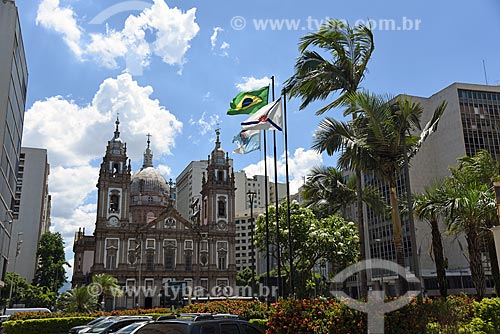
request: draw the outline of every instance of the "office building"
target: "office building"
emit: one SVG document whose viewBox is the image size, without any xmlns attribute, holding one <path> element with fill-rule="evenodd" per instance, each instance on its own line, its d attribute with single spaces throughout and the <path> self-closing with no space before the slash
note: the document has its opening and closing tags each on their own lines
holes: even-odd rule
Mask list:
<svg viewBox="0 0 500 334">
<path fill-rule="evenodd" d="M 16 192 L 13 210 L 14 218 L 12 233 L 13 237 L 10 248 L 11 260 L 8 266 L 8 271 L 17 273 L 23 277 L 29 282 L 32 282 L 38 263 L 36 255 L 41 235 L 49 231 L 50 223 L 50 211 L 51 199 L 48 187 L 49 165 L 47 161 L 47 150 L 43 149 L 31 148 L 22 147 L 20 157 L 18 171 Z M 19 254 L 16 256 L 17 241 L 18 235 L 21 242 Z"/>
<path fill-rule="evenodd" d="M 17 8 L 14 1 L 0 1 L 0 145 L 1 149 L 0 178 L 0 286 L 3 286 L 9 259 L 9 250 L 11 241 L 12 213 L 13 204 L 16 188 L 16 176 L 21 144 L 28 78 L 27 66 Z"/>
<path fill-rule="evenodd" d="M 457 159 L 466 155 L 472 156 L 482 149 L 488 150 L 495 159 L 500 162 L 500 86 L 455 83 L 429 97 L 409 96 L 415 101 L 421 103 L 425 111 L 422 118 L 422 125 L 429 120 L 434 110 L 444 99 L 449 104 L 439 123 L 438 130 L 428 138 L 415 157 L 411 160 L 410 173 L 410 185 L 413 193 L 421 193 L 434 180 L 446 177 L 450 174 L 449 167 L 457 165 Z M 402 221 L 406 266 L 414 271 L 412 252 L 412 246 L 418 255 L 422 278 L 429 295 L 437 295 L 437 288 L 435 264 L 431 256 L 431 231 L 428 223 L 416 220 L 414 231 L 411 231 L 406 219 Z M 446 235 L 446 226 L 441 223 L 444 250 L 447 261 L 447 274 L 450 294 L 462 292 L 474 293 L 468 261 L 467 243 L 463 235 L 458 237 Z M 395 260 L 391 221 L 377 216 L 369 209 L 365 207 L 366 235 L 366 246 L 372 257 Z M 365 183 L 375 184 L 388 196 L 388 189 L 377 180 L 369 176 L 365 176 Z M 484 252 L 483 260 L 484 268 L 487 275 L 491 274 L 488 253 Z M 398 194 L 404 194 L 405 186 L 401 179 L 398 183 Z M 411 243 L 411 232 L 415 235 L 416 245 Z M 491 293 L 492 289 L 488 288 L 486 293 Z"/>
</svg>

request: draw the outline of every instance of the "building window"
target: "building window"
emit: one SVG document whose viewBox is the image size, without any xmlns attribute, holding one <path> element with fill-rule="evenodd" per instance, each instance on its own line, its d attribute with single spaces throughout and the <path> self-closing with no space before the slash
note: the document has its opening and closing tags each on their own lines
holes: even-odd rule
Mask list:
<svg viewBox="0 0 500 334">
<path fill-rule="evenodd" d="M 224 197 L 219 197 L 218 202 L 218 217 L 226 217 L 226 201 Z"/>
<path fill-rule="evenodd" d="M 116 269 L 117 267 L 117 263 L 118 243 L 118 239 L 112 238 L 114 239 L 106 239 L 105 242 L 105 268 L 108 269 Z"/>
<path fill-rule="evenodd" d="M 218 241 L 217 244 L 217 268 L 220 270 L 227 270 L 227 263 L 228 249 L 228 245 L 227 241 Z"/>
<path fill-rule="evenodd" d="M 151 249 L 147 251 L 146 258 L 146 270 L 151 271 L 153 270 L 154 262 L 154 250 Z"/>
<path fill-rule="evenodd" d="M 171 271 L 175 270 L 176 263 L 175 259 L 176 255 L 176 249 L 177 245 L 175 240 L 166 239 L 165 241 L 164 239 L 164 269 L 167 271 Z"/>
<path fill-rule="evenodd" d="M 109 200 L 109 213 L 119 213 L 119 206 L 120 196 L 118 191 L 115 190 L 111 192 Z"/>
<path fill-rule="evenodd" d="M 186 250 L 185 253 L 185 270 L 188 271 L 192 271 L 192 250 Z"/>
</svg>

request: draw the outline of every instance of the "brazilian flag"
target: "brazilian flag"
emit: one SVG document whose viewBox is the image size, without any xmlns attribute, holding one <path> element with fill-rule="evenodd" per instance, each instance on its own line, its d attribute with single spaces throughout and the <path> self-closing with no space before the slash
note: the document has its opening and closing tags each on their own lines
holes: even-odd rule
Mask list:
<svg viewBox="0 0 500 334">
<path fill-rule="evenodd" d="M 247 114 L 252 114 L 261 108 L 268 104 L 269 85 L 257 90 L 239 93 L 230 103 L 230 108 L 227 112 L 228 115 Z"/>
</svg>

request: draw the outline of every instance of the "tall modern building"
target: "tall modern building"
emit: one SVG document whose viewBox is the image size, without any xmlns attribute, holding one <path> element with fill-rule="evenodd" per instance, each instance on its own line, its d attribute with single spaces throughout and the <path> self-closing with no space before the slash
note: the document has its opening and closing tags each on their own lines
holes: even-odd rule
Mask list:
<svg viewBox="0 0 500 334">
<path fill-rule="evenodd" d="M 250 205 L 248 194 L 250 192 L 255 193 L 253 201 L 253 218 L 255 221 L 260 214 L 265 214 L 265 177 L 261 175 L 256 175 L 252 177 L 247 177 L 244 171 L 235 172 L 236 197 L 236 265 L 237 269 L 241 270 L 247 267 L 251 268 L 252 260 L 252 235 L 251 237 L 252 227 Z M 260 274 L 266 271 L 266 254 L 255 250 L 256 260 L 256 273 Z M 274 206 L 276 202 L 275 189 L 275 183 L 268 181 L 268 201 L 270 206 Z M 286 198 L 286 183 L 278 183 L 278 202 Z M 272 267 L 276 266 L 275 260 L 271 258 L 270 265 Z"/>
<path fill-rule="evenodd" d="M 0 1 L 0 147 L 2 147 L 0 154 L 1 158 L 0 167 L 0 287 L 3 285 L 9 259 L 9 250 L 11 241 L 12 217 L 13 202 L 16 190 L 16 174 L 20 151 L 28 80 L 28 73 L 17 7 L 12 0 Z"/>
<path fill-rule="evenodd" d="M 29 283 L 33 280 L 38 261 L 36 255 L 41 235 L 49 230 L 50 224 L 50 217 L 51 199 L 48 188 L 49 165 L 47 161 L 47 150 L 43 149 L 22 147 L 20 157 L 17 179 L 17 185 L 13 210 L 14 214 L 14 219 L 12 231 L 13 238 L 10 247 L 11 258 L 8 267 L 8 272 L 15 272 L 25 278 Z M 24 242 L 20 245 L 20 252 L 16 257 L 17 241 L 18 236 Z"/>
<path fill-rule="evenodd" d="M 429 120 L 435 108 L 444 100 L 448 102 L 447 108 L 440 121 L 437 131 L 428 138 L 416 156 L 411 160 L 410 175 L 410 185 L 413 193 L 421 193 L 432 181 L 449 176 L 449 167 L 457 165 L 457 159 L 466 155 L 472 156 L 482 149 L 489 151 L 500 162 L 500 86 L 455 83 L 429 97 L 410 96 L 413 100 L 421 103 L 425 110 L 422 120 L 423 125 Z M 403 221 L 404 244 L 407 267 L 413 269 L 412 246 L 418 255 L 417 262 L 420 266 L 421 276 L 430 296 L 438 293 L 435 264 L 431 256 L 431 230 L 427 223 L 416 220 L 413 232 L 407 222 Z M 445 226 L 441 223 L 445 255 L 448 265 L 447 270 L 449 293 L 467 292 L 474 293 L 468 261 L 467 243 L 464 237 L 448 236 L 445 232 Z M 366 228 L 366 245 L 372 257 L 393 260 L 395 256 L 392 241 L 393 234 L 390 220 L 378 217 L 370 210 L 365 208 Z M 483 263 L 486 274 L 490 274 L 489 256 L 486 251 L 483 255 Z M 367 176 L 364 183 L 377 184 L 382 191 L 388 190 L 374 178 Z M 398 183 L 398 193 L 402 195 L 405 188 L 404 181 Z M 412 233 L 414 233 L 416 244 L 411 243 Z"/>
</svg>

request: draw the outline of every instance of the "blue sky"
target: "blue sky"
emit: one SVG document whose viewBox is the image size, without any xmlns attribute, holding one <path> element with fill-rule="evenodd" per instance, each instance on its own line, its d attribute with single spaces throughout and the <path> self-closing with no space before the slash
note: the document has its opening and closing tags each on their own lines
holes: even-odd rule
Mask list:
<svg viewBox="0 0 500 334">
<path fill-rule="evenodd" d="M 276 91 L 280 92 L 282 83 L 292 74 L 299 38 L 315 29 L 329 17 L 347 20 L 351 24 L 373 20 L 375 49 L 363 87 L 381 93 L 428 96 L 454 82 L 484 83 L 483 59 L 486 65 L 489 84 L 500 84 L 500 71 L 498 33 L 500 29 L 500 4 L 494 0 L 464 1 L 370 1 L 340 2 L 311 0 L 302 2 L 254 1 L 175 1 L 155 0 L 131 1 L 109 0 L 17 0 L 29 72 L 29 81 L 23 145 L 48 148 L 51 167 L 50 190 L 53 196 L 52 229 L 64 234 L 68 259 L 72 258 L 71 248 L 74 231 L 84 225 L 90 233 L 95 222 L 95 188 L 98 166 L 104 153 L 107 140 L 113 136 L 115 113 L 120 112 L 122 138 L 127 142 L 134 169 L 139 168 L 148 132 L 152 133 L 155 162 L 167 178 L 175 178 L 190 161 L 204 159 L 212 151 L 216 124 L 220 123 L 222 146 L 230 153 L 236 146 L 230 142 L 246 116 L 225 116 L 230 100 L 241 90 L 260 86 L 274 74 L 276 81 Z M 324 103 L 316 103 L 299 112 L 297 100 L 289 102 L 289 147 L 293 188 L 298 187 L 310 168 L 321 163 L 335 165 L 334 159 L 310 151 L 312 136 L 321 118 L 313 113 Z M 233 155 L 236 170 L 244 169 L 250 174 L 259 173 L 263 153 L 254 152 L 245 156 Z M 383 29 L 381 20 L 393 20 L 396 29 Z M 278 151 L 283 154 L 282 138 L 278 137 Z M 342 110 L 334 110 L 329 114 L 340 117 Z M 283 25 L 272 30 L 271 24 Z M 278 174 L 283 176 L 283 163 Z"/>
</svg>

